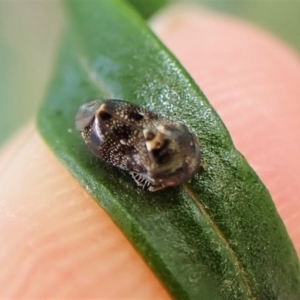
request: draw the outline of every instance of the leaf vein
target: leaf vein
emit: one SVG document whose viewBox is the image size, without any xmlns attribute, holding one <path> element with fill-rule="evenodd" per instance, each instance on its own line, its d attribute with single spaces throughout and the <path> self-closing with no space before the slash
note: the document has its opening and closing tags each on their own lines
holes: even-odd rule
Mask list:
<svg viewBox="0 0 300 300">
<path fill-rule="evenodd" d="M 254 296 L 254 293 L 251 287 L 249 280 L 243 267 L 241 262 L 234 251 L 230 245 L 230 244 L 221 230 L 215 222 L 207 210 L 195 194 L 186 183 L 185 185 L 184 183 L 183 187 L 186 192 L 193 200 L 199 208 L 208 221 L 219 237 L 224 246 L 226 247 L 236 263 L 237 267 L 239 271 L 243 282 L 244 282 L 246 289 L 252 300 L 258 299 Z"/>
</svg>

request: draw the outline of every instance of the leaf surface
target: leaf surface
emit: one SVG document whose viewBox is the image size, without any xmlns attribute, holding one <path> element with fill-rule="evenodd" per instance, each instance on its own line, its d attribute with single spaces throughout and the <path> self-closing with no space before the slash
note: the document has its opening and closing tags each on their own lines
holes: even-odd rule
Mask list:
<svg viewBox="0 0 300 300">
<path fill-rule="evenodd" d="M 38 125 L 42 135 L 61 161 L 114 220 L 176 299 L 300 299 L 299 262 L 287 233 L 267 190 L 240 153 L 234 147 L 227 130 L 199 88 L 174 57 L 154 35 L 137 13 L 127 6 L 125 2 L 117 0 L 103 1 L 74 1 L 67 1 L 67 9 L 70 14 L 70 29 L 66 35 L 49 90 L 38 117 Z M 80 104 L 90 100 L 104 98 L 124 99 L 161 113 L 173 119 L 183 121 L 199 138 L 202 150 L 203 162 L 207 167 L 198 173 L 189 184 L 152 193 L 139 188 L 128 174 L 106 164 L 92 155 L 85 145 L 79 133 L 74 128 L 74 117 Z"/>
</svg>

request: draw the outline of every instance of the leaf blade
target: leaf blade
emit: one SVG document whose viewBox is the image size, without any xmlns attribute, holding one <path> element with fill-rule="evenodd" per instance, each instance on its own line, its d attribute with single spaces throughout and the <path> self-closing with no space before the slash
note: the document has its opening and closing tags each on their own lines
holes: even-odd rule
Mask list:
<svg viewBox="0 0 300 300">
<path fill-rule="evenodd" d="M 39 116 L 39 126 L 43 136 L 68 168 L 107 211 L 152 267 L 173 295 L 179 299 L 242 299 L 268 299 L 281 296 L 291 300 L 299 296 L 299 264 L 292 246 L 268 192 L 244 159 L 234 148 L 227 130 L 202 93 L 187 73 L 146 26 L 144 22 L 121 1 L 90 1 L 84 4 L 79 1 L 70 1 L 68 8 L 71 13 L 77 41 L 67 40 L 55 79 Z M 117 98 L 129 100 L 184 122 L 196 132 L 201 141 L 204 163 L 208 164 L 208 169 L 197 175 L 190 184 L 180 188 L 169 189 L 153 194 L 138 189 L 129 176 L 101 163 L 88 152 L 78 134 L 73 131 L 74 116 L 79 105 L 87 98 Z M 275 273 L 274 277 L 265 276 L 266 271 Z M 263 263 L 268 266 L 262 269 Z"/>
</svg>

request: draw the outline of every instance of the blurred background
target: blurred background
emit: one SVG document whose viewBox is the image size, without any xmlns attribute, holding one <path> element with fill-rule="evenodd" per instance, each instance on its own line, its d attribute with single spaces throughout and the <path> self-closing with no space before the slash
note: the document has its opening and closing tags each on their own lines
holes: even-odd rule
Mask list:
<svg viewBox="0 0 300 300">
<path fill-rule="evenodd" d="M 60 0 L 47 1 L 35 0 L 0 0 L 0 146 L 17 130 L 35 116 L 39 104 L 42 100 L 47 90 L 47 84 L 50 79 L 53 66 L 65 25 L 65 19 Z M 186 0 L 178 1 L 169 0 L 169 5 L 173 3 L 187 3 L 191 2 L 205 8 L 225 13 L 250 22 L 262 27 L 287 43 L 300 53 L 300 1 L 294 0 L 279 0 L 275 1 L 267 0 L 198 0 L 190 1 Z M 158 0 L 144 0 L 145 3 Z"/>
</svg>

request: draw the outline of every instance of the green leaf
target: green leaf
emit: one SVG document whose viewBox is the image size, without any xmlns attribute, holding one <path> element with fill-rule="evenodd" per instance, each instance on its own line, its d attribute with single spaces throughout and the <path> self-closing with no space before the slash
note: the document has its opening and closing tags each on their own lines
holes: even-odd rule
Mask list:
<svg viewBox="0 0 300 300">
<path fill-rule="evenodd" d="M 267 190 L 239 152 L 234 147 L 225 127 L 198 87 L 174 57 L 161 43 L 148 28 L 144 21 L 122 1 L 73 1 L 68 2 L 67 9 L 71 17 L 70 23 L 73 30 L 66 35 L 50 88 L 38 116 L 38 125 L 41 133 L 58 157 L 119 226 L 167 288 L 175 299 L 300 299 L 299 263 L 293 247 Z M 85 145 L 80 135 L 74 128 L 74 117 L 79 105 L 88 100 L 104 98 L 125 99 L 186 123 L 199 137 L 202 149 L 203 162 L 207 167 L 196 175 L 190 184 L 153 193 L 139 189 L 128 174 L 106 164 L 92 155 Z"/>
<path fill-rule="evenodd" d="M 128 2 L 137 10 L 138 10 L 141 15 L 145 18 L 147 18 L 151 17 L 154 13 L 160 9 L 165 6 L 173 0 L 153 0 L 145 2 L 145 0 L 125 0 Z"/>
</svg>

